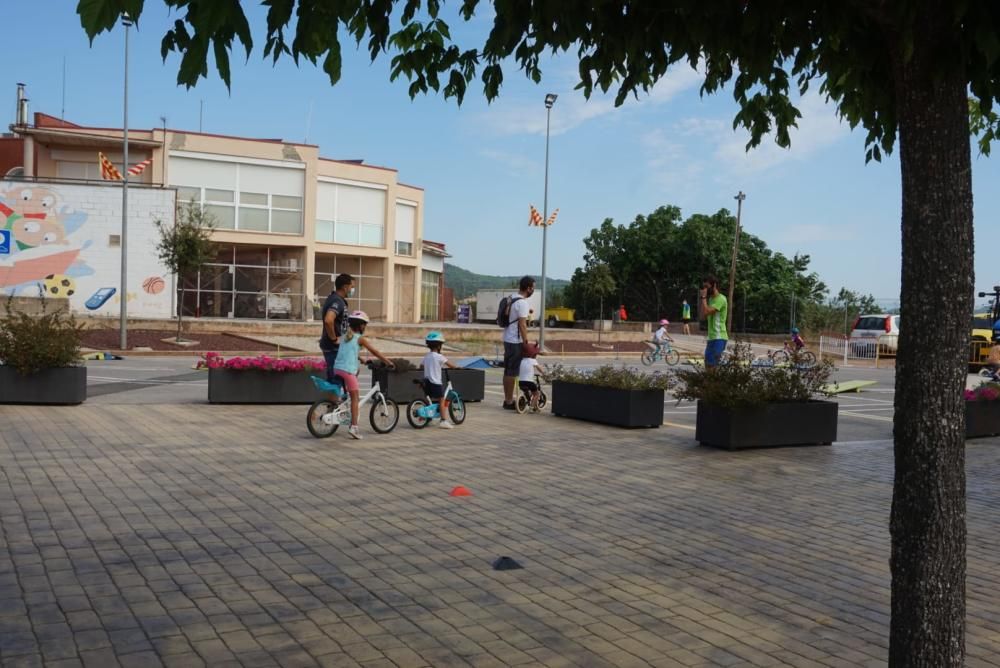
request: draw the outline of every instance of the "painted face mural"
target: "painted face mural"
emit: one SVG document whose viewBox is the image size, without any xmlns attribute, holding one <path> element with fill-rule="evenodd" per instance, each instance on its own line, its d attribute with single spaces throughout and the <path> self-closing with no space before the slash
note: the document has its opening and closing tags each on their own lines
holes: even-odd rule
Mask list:
<svg viewBox="0 0 1000 668">
<path fill-rule="evenodd" d="M 25 250 L 39 246 L 51 244 L 67 244 L 64 225 L 54 217 L 44 219 L 22 218 L 14 223 L 12 230 L 15 242 L 20 250 Z"/>
<path fill-rule="evenodd" d="M 58 199 L 56 193 L 48 188 L 39 186 L 25 186 L 13 188 L 2 196 L 7 205 L 14 213 L 27 218 L 34 218 L 45 217 L 55 212 Z"/>
</svg>

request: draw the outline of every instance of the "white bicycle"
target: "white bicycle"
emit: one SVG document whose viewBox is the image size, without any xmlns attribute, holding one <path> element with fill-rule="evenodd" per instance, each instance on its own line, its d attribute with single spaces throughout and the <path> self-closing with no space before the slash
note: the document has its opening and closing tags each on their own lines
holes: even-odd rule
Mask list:
<svg viewBox="0 0 1000 668">
<path fill-rule="evenodd" d="M 307 414 L 307 426 L 311 434 L 318 439 L 332 436 L 341 425 L 348 427 L 351 423 L 351 401 L 341 382 L 331 382 L 317 376 L 310 377 L 318 390 L 326 395 L 312 404 Z M 378 382 L 375 382 L 369 390 L 359 401 L 359 412 L 365 404 L 371 404 L 369 416 L 372 428 L 376 433 L 384 434 L 393 431 L 399 420 L 399 409 L 396 403 L 387 397 L 381 390 Z M 368 368 L 373 368 L 369 362 Z"/>
</svg>

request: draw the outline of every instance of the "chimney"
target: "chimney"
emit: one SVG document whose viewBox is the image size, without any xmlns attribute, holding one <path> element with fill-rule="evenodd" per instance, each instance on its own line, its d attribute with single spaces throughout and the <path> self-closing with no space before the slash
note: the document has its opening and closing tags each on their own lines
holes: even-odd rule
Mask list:
<svg viewBox="0 0 1000 668">
<path fill-rule="evenodd" d="M 15 126 L 24 127 L 28 125 L 28 98 L 25 97 L 25 83 L 17 83 L 17 112 Z"/>
</svg>

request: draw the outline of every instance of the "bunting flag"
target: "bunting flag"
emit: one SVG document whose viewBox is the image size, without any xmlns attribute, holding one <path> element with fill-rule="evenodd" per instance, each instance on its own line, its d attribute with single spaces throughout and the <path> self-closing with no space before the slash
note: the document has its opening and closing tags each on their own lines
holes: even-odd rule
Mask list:
<svg viewBox="0 0 1000 668">
<path fill-rule="evenodd" d="M 122 174 L 119 171 L 102 152 L 98 152 L 102 178 L 106 180 L 123 180 Z M 134 165 L 127 170 L 130 176 L 138 176 L 152 163 L 152 159 L 146 159 Z"/>
<path fill-rule="evenodd" d="M 543 222 L 541 214 L 537 211 L 533 205 L 528 206 L 530 210 L 529 219 L 529 226 L 541 226 Z"/>
<path fill-rule="evenodd" d="M 122 180 L 122 175 L 112 163 L 108 160 L 104 154 L 99 152 L 99 160 L 102 178 L 106 180 Z"/>
<path fill-rule="evenodd" d="M 557 207 L 553 212 L 545 223 L 546 226 L 551 226 L 555 221 L 559 211 Z"/>
</svg>

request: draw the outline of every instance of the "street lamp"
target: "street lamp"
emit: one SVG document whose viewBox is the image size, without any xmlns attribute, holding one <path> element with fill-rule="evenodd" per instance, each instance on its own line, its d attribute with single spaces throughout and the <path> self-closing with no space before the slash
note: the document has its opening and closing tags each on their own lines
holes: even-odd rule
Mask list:
<svg viewBox="0 0 1000 668">
<path fill-rule="evenodd" d="M 727 332 L 732 332 L 733 304 L 736 266 L 739 242 L 741 230 L 741 213 L 742 203 L 747 196 L 740 190 L 734 198 L 738 203 L 738 208 L 736 226 L 734 237 L 729 281 L 727 311 Z"/>
<path fill-rule="evenodd" d="M 548 93 L 543 100 L 547 111 L 546 126 L 545 165 L 543 206 L 543 237 L 542 260 L 541 293 L 541 301 L 539 323 L 539 348 L 544 351 L 545 339 L 546 279 L 546 263 L 547 241 L 548 213 L 547 209 L 548 187 L 549 148 L 551 109 L 558 96 L 552 93 Z"/>
<path fill-rule="evenodd" d="M 121 260 L 120 293 L 120 350 L 127 350 L 127 261 L 128 187 L 129 171 L 128 110 L 128 50 L 129 28 L 134 24 L 131 18 L 126 12 L 122 17 L 122 23 L 125 29 L 124 79 L 123 98 L 123 146 L 122 181 L 123 185 L 122 194 L 122 219 L 120 240 Z"/>
</svg>

